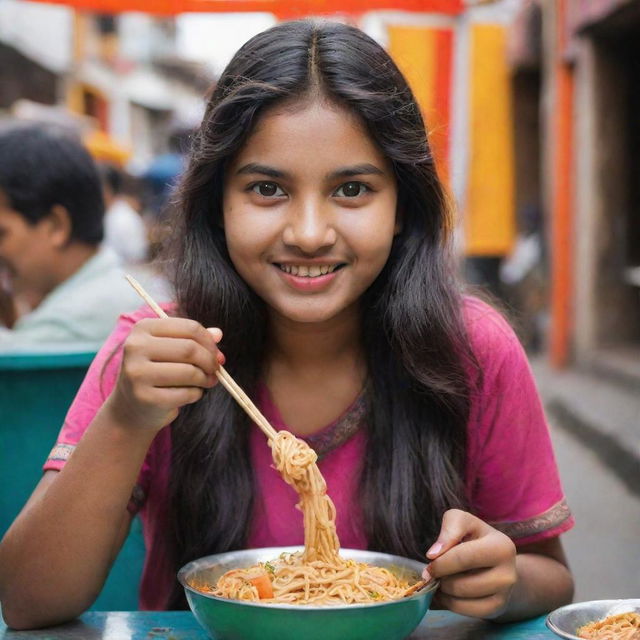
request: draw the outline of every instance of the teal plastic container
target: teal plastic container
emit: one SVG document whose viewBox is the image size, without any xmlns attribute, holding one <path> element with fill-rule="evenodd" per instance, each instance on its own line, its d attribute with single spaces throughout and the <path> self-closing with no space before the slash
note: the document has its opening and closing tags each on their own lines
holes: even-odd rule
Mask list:
<svg viewBox="0 0 640 640">
<path fill-rule="evenodd" d="M 95 352 L 81 352 L 0 354 L 0 536 L 3 535 L 22 508 L 42 476 L 42 465 L 54 445 L 68 409 L 94 356 Z M 103 590 L 93 606 L 92 610 L 137 610 L 138 588 L 145 553 L 140 522 L 137 517 L 132 524 L 132 529 L 114 565 Z"/>
</svg>

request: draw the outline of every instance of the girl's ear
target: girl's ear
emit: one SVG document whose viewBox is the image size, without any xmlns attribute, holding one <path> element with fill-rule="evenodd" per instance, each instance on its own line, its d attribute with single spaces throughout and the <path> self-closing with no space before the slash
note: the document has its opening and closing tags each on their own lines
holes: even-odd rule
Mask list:
<svg viewBox="0 0 640 640">
<path fill-rule="evenodd" d="M 71 236 L 71 218 L 66 208 L 61 205 L 54 205 L 51 209 L 49 214 L 46 219 L 49 227 L 49 237 L 52 245 L 56 248 L 61 248 L 68 244 Z"/>
</svg>

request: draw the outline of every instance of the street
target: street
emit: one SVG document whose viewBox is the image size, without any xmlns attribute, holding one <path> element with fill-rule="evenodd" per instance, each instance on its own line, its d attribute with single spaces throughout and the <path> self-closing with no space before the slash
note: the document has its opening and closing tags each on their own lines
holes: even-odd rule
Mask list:
<svg viewBox="0 0 640 640">
<path fill-rule="evenodd" d="M 552 437 L 567 499 L 576 519 L 576 527 L 562 537 L 576 584 L 575 601 L 622 598 L 640 598 L 640 497 L 630 491 L 612 471 L 588 448 L 581 444 L 578 438 L 564 430 L 558 418 L 550 413 L 549 418 L 552 428 Z"/>
</svg>

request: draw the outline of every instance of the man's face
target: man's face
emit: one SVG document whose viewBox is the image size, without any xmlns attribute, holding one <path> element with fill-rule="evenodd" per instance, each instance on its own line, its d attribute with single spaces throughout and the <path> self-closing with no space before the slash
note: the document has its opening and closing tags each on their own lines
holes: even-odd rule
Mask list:
<svg viewBox="0 0 640 640">
<path fill-rule="evenodd" d="M 43 295 L 50 290 L 52 278 L 51 272 L 55 259 L 55 252 L 51 240 L 51 228 L 50 221 L 46 218 L 34 224 L 30 224 L 23 216 L 12 208 L 5 194 L 0 189 L 0 266 L 8 271 L 11 280 L 14 293 L 19 294 L 39 294 Z"/>
</svg>

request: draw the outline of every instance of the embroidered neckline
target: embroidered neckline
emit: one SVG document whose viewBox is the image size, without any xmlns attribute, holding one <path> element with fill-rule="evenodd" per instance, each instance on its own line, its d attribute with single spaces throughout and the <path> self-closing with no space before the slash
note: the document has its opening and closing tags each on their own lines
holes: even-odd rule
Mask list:
<svg viewBox="0 0 640 640">
<path fill-rule="evenodd" d="M 359 431 L 362 425 L 366 410 L 365 394 L 363 390 L 349 408 L 335 421 L 314 434 L 301 438 L 315 450 L 320 460 L 333 450 L 339 447 Z"/>
<path fill-rule="evenodd" d="M 315 433 L 305 436 L 294 434 L 304 441 L 316 452 L 319 460 L 343 444 L 358 432 L 361 428 L 366 411 L 366 385 L 355 399 L 339 417 Z M 270 406 L 273 416 L 278 423 L 279 428 L 288 428 L 275 404 L 266 385 L 262 384 L 262 391 Z"/>
</svg>

